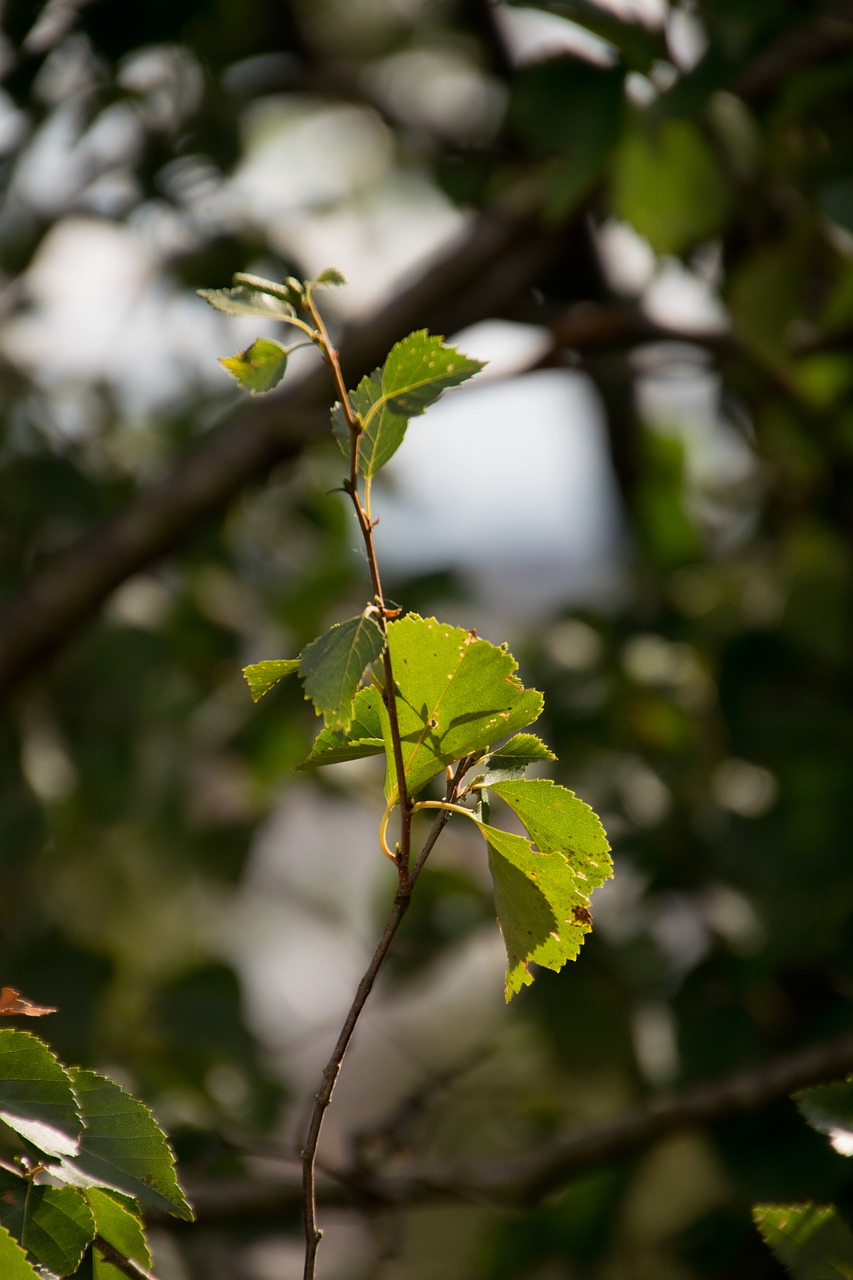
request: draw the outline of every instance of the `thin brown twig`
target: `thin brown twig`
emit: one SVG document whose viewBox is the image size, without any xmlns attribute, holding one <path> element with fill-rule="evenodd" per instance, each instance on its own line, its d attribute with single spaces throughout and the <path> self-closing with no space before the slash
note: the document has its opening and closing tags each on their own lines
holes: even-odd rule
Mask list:
<svg viewBox="0 0 853 1280">
<path fill-rule="evenodd" d="M 106 1261 L 130 1280 L 157 1280 L 156 1276 L 140 1264 L 124 1255 L 109 1242 L 99 1235 L 95 1235 L 92 1245 Z"/>
<path fill-rule="evenodd" d="M 316 369 L 277 393 L 243 406 L 232 420 L 210 433 L 160 481 L 140 493 L 120 514 L 41 563 L 17 596 L 6 603 L 0 631 L 0 692 L 5 692 L 77 632 L 119 584 L 179 546 L 204 519 L 220 509 L 246 485 L 265 476 L 273 465 L 295 460 L 310 440 L 320 437 L 326 423 L 325 370 Z M 452 333 L 507 305 L 539 275 L 560 244 L 561 228 L 543 228 L 536 199 L 530 195 L 496 204 L 474 219 L 468 229 L 399 289 L 387 303 L 348 328 L 340 344 L 340 363 L 346 377 L 356 377 L 377 364 L 395 341 L 417 326 Z"/>
<path fill-rule="evenodd" d="M 316 1194 L 316 1158 L 324 1117 L 330 1103 L 349 1043 L 387 952 L 410 903 L 411 893 L 410 865 L 412 802 L 408 793 L 397 709 L 393 665 L 388 639 L 388 619 L 373 535 L 374 523 L 362 502 L 359 490 L 359 446 L 362 426 L 353 410 L 337 351 L 308 288 L 305 304 L 316 328 L 316 340 L 332 372 L 350 435 L 350 473 L 345 488 L 352 502 L 364 543 L 379 622 L 385 642 L 382 657 L 385 678 L 384 703 L 387 711 L 400 809 L 400 839 L 396 856 L 398 884 L 393 906 L 368 968 L 360 982 L 332 1054 L 323 1073 L 323 1083 L 316 1097 L 305 1142 L 300 1153 L 303 1169 L 303 1213 L 305 1240 L 304 1280 L 315 1280 L 317 1253 L 322 1234 L 317 1221 Z M 423 864 L 423 851 L 418 864 Z"/>
</svg>

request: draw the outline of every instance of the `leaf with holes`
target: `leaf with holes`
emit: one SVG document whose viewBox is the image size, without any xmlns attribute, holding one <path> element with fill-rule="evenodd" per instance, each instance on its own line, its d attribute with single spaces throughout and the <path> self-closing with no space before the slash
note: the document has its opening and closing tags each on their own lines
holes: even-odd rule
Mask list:
<svg viewBox="0 0 853 1280">
<path fill-rule="evenodd" d="M 350 402 L 362 425 L 358 457 L 360 473 L 366 477 L 373 476 L 394 454 L 402 442 L 410 419 L 421 414 L 440 397 L 445 390 L 459 385 L 484 368 L 482 362 L 468 358 L 445 344 L 442 338 L 422 330 L 411 334 L 393 347 L 382 367 L 365 376 L 354 391 L 350 392 Z M 351 447 L 349 429 L 342 406 L 338 403 L 332 410 L 333 431 L 345 456 L 349 457 Z"/>
<path fill-rule="evenodd" d="M 507 953 L 505 995 L 507 1002 L 524 986 L 533 980 L 528 968 L 530 961 L 558 972 L 568 960 L 575 959 L 591 926 L 589 911 L 589 885 L 576 876 L 568 856 L 559 850 L 539 851 L 525 838 L 479 822 L 479 827 L 488 847 L 490 868 L 495 889 L 496 910 Z"/>
<path fill-rule="evenodd" d="M 507 803 L 522 821 L 536 847 L 544 852 L 558 851 L 569 858 L 573 874 L 586 886 L 588 893 L 612 876 L 612 863 L 609 852 L 609 845 L 600 821 L 592 809 L 569 790 L 548 779 L 518 779 L 496 783 L 488 789 Z"/>
</svg>

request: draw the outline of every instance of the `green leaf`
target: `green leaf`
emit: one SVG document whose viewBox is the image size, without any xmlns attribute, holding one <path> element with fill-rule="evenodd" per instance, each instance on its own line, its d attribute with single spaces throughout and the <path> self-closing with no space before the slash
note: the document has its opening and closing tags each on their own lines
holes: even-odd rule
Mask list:
<svg viewBox="0 0 853 1280">
<path fill-rule="evenodd" d="M 849 1077 L 846 1081 L 807 1088 L 799 1091 L 793 1095 L 796 1102 L 807 1122 L 816 1130 L 827 1135 L 834 1149 L 845 1156 L 853 1155 L 853 1077 Z"/>
<path fill-rule="evenodd" d="M 58 1276 L 67 1276 L 77 1271 L 84 1254 L 95 1234 L 94 1218 L 82 1193 L 74 1187 L 59 1188 L 33 1185 L 27 1179 L 19 1178 L 14 1189 L 5 1183 L 0 1208 L 0 1221 L 23 1246 L 34 1260 Z"/>
<path fill-rule="evenodd" d="M 609 845 L 600 821 L 592 809 L 569 790 L 548 779 L 523 779 L 498 783 L 490 787 L 490 791 L 505 801 L 522 821 L 536 847 L 543 851 L 558 851 L 569 859 L 572 873 L 589 895 L 593 888 L 600 887 L 612 874 L 612 863 L 609 853 Z"/>
<path fill-rule="evenodd" d="M 250 316 L 263 319 L 286 320 L 294 317 L 295 311 L 288 297 L 287 286 L 278 286 L 259 277 L 242 275 L 234 278 L 242 282 L 230 288 L 197 291 L 198 295 L 217 310 L 231 316 Z"/>
<path fill-rule="evenodd" d="M 482 362 L 468 358 L 445 344 L 442 338 L 422 330 L 413 333 L 393 347 L 382 367 L 365 376 L 350 396 L 352 407 L 364 426 L 359 443 L 359 472 L 366 477 L 374 475 L 394 454 L 402 442 L 410 418 L 419 415 L 439 398 L 443 391 L 464 382 L 484 367 Z M 348 426 L 341 404 L 336 404 L 332 411 L 333 431 L 345 456 L 349 457 L 351 445 Z"/>
<path fill-rule="evenodd" d="M 78 1156 L 64 1160 L 50 1172 L 62 1180 L 83 1187 L 106 1187 L 134 1197 L 149 1205 L 191 1221 L 193 1214 L 178 1184 L 174 1170 L 174 1157 L 165 1136 L 149 1110 L 142 1102 L 123 1091 L 118 1084 L 91 1071 L 75 1068 L 70 1072 L 79 1101 L 85 1125 Z"/>
<path fill-rule="evenodd" d="M 346 734 L 324 728 L 317 736 L 308 757 L 298 768 L 303 769 L 348 761 L 382 753 L 385 749 L 380 715 L 381 695 L 375 686 L 370 685 L 358 691 L 353 704 L 353 720 Z"/>
<path fill-rule="evenodd" d="M 0 1276 L 5 1280 L 41 1280 L 28 1260 L 24 1251 L 18 1243 L 9 1233 L 5 1227 L 0 1226 Z"/>
<path fill-rule="evenodd" d="M 323 715 L 327 728 L 347 733 L 353 719 L 353 701 L 366 668 L 383 654 L 385 639 L 381 629 L 371 616 L 360 615 L 332 627 L 330 631 L 310 643 L 300 655 L 300 672 L 306 694 L 313 702 L 318 713 Z"/>
<path fill-rule="evenodd" d="M 539 852 L 523 837 L 478 822 L 489 849 L 489 863 L 495 889 L 496 910 L 507 953 L 505 996 L 507 1002 L 524 986 L 534 981 L 527 967 L 530 961 L 558 972 L 567 961 L 577 958 L 585 934 L 589 932 L 588 887 L 576 877 L 569 858 L 559 851 Z"/>
<path fill-rule="evenodd" d="M 298 671 L 300 666 L 300 659 L 268 660 L 246 666 L 243 670 L 243 674 L 250 688 L 253 700 L 256 703 L 279 682 L 289 675 Z"/>
<path fill-rule="evenodd" d="M 88 1188 L 85 1195 L 94 1216 L 96 1233 L 126 1257 L 138 1263 L 146 1269 L 151 1267 L 151 1259 L 146 1240 L 143 1225 L 134 1202 L 99 1188 Z M 104 1259 L 96 1244 L 93 1249 L 93 1280 L 124 1280 L 124 1274 Z"/>
<path fill-rule="evenodd" d="M 220 358 L 219 362 L 244 387 L 254 394 L 264 393 L 274 388 L 282 379 L 285 373 L 288 355 L 284 347 L 272 339 L 258 338 L 240 354 L 234 357 Z"/>
<path fill-rule="evenodd" d="M 517 664 L 505 646 L 497 647 L 468 631 L 410 614 L 388 626 L 389 644 L 397 691 L 397 710 L 408 790 L 415 795 L 427 781 L 457 759 L 480 750 L 538 719 L 544 702 L 539 692 L 525 689 L 515 675 Z M 386 794 L 389 800 L 399 799 L 387 711 L 382 707 L 381 714 L 388 764 Z"/>
<path fill-rule="evenodd" d="M 29 1033 L 11 1029 L 1 1029 L 0 1034 L 0 1119 L 47 1155 L 58 1157 L 76 1154 L 82 1126 L 70 1075 L 41 1040 Z"/>
<path fill-rule="evenodd" d="M 341 272 L 334 268 L 327 268 L 318 275 L 313 282 L 315 286 L 330 286 L 334 287 L 346 285 L 347 281 Z"/>
<path fill-rule="evenodd" d="M 853 1234 L 838 1214 L 834 1206 L 761 1204 L 753 1207 L 753 1218 L 762 1236 L 774 1254 L 796 1280 L 853 1280 Z"/>
<path fill-rule="evenodd" d="M 709 147 L 695 126 L 686 120 L 672 118 L 659 121 L 653 130 L 642 123 L 626 134 L 617 155 L 612 194 L 615 213 L 628 221 L 661 253 L 679 254 L 719 232 L 727 219 L 730 206 L 729 187 Z"/>
<path fill-rule="evenodd" d="M 494 783 L 523 777 L 525 771 L 531 763 L 555 761 L 556 756 L 537 735 L 529 734 L 517 734 L 504 745 L 486 757 L 484 779 L 486 785 L 490 786 Z"/>
</svg>

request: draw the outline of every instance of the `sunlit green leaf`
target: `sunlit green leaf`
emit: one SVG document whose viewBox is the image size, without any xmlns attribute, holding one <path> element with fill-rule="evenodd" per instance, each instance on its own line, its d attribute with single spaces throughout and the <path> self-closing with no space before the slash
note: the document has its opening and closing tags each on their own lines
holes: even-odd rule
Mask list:
<svg viewBox="0 0 853 1280">
<path fill-rule="evenodd" d="M 19 1244 L 9 1233 L 5 1227 L 0 1226 L 0 1276 L 5 1280 L 40 1280 L 38 1274 L 28 1260 L 24 1251 Z"/>
<path fill-rule="evenodd" d="M 853 1280 L 853 1234 L 833 1206 L 818 1206 L 813 1204 L 783 1205 L 760 1204 L 753 1207 L 753 1218 L 762 1236 L 774 1254 L 796 1280 Z"/>
<path fill-rule="evenodd" d="M 505 646 L 497 647 L 477 637 L 476 633 L 411 614 L 389 625 L 389 644 L 397 692 L 397 710 L 408 789 L 413 794 L 451 762 L 482 749 L 538 719 L 544 703 L 540 692 L 525 689 L 515 675 L 517 664 Z M 393 763 L 388 716 L 383 707 L 381 714 L 389 764 L 385 788 L 389 799 L 397 798 L 397 783 Z"/>
<path fill-rule="evenodd" d="M 110 1244 L 124 1256 L 138 1263 L 146 1269 L 152 1265 L 141 1219 L 133 1201 L 99 1188 L 87 1188 L 85 1195 L 94 1216 L 97 1235 Z M 124 1280 L 124 1275 L 113 1264 L 106 1261 L 95 1244 L 93 1251 L 93 1280 Z"/>
<path fill-rule="evenodd" d="M 360 417 L 363 428 L 359 443 L 359 470 L 363 476 L 372 476 L 390 459 L 402 443 L 409 420 L 425 411 L 446 389 L 460 385 L 484 367 L 482 362 L 468 358 L 445 344 L 442 338 L 421 330 L 410 335 L 393 347 L 382 367 L 365 376 L 350 396 L 353 411 Z M 332 410 L 333 431 L 345 455 L 349 458 L 350 446 L 349 430 L 342 407 L 339 403 Z"/>
<path fill-rule="evenodd" d="M 78 1156 L 64 1160 L 51 1171 L 64 1181 L 83 1187 L 107 1187 L 134 1197 L 149 1205 L 190 1221 L 193 1215 L 175 1176 L 173 1154 L 165 1136 L 148 1108 L 114 1082 L 93 1072 L 75 1068 L 70 1071 L 85 1123 Z"/>
<path fill-rule="evenodd" d="M 532 962 L 558 972 L 567 961 L 577 957 L 585 935 L 591 928 L 589 914 L 589 888 L 574 872 L 569 858 L 559 851 L 539 852 L 524 837 L 478 823 L 489 850 L 489 863 L 495 889 L 496 910 L 507 953 L 505 996 L 507 1001 L 533 979 L 527 965 Z"/>
<path fill-rule="evenodd" d="M 72 1155 L 77 1151 L 82 1125 L 70 1075 L 41 1040 L 27 1032 L 5 1028 L 0 1031 L 0 1119 L 47 1155 L 56 1156 Z"/>
<path fill-rule="evenodd" d="M 366 668 L 382 654 L 385 640 L 381 629 L 372 617 L 361 615 L 336 625 L 305 648 L 300 656 L 300 672 L 306 694 L 313 702 L 318 713 L 323 715 L 327 728 L 345 733 L 349 730 L 353 717 L 353 701 Z"/>
<path fill-rule="evenodd" d="M 243 668 L 243 674 L 250 688 L 253 700 L 257 702 L 279 682 L 287 676 L 298 671 L 300 666 L 300 659 L 266 660 Z"/>
<path fill-rule="evenodd" d="M 234 376 L 240 384 L 254 394 L 264 393 L 274 388 L 281 380 L 285 374 L 287 362 L 287 352 L 281 344 L 271 339 L 258 338 L 240 354 L 234 357 L 220 358 L 220 362 L 226 370 Z"/>
<path fill-rule="evenodd" d="M 506 802 L 521 820 L 537 848 L 543 851 L 559 851 L 569 859 L 573 874 L 586 888 L 587 893 L 612 876 L 612 866 L 608 843 L 601 822 L 592 809 L 569 790 L 548 779 L 523 779 L 495 783 L 489 790 Z"/>
<path fill-rule="evenodd" d="M 346 734 L 326 728 L 317 735 L 310 754 L 299 769 L 343 762 L 383 753 L 385 749 L 380 715 L 381 695 L 373 684 L 358 691 L 354 700 L 352 722 Z"/>
</svg>

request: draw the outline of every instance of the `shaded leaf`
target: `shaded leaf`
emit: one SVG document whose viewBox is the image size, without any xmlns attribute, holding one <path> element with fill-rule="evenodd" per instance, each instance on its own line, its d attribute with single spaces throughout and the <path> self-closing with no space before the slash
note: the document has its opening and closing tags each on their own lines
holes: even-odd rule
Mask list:
<svg viewBox="0 0 853 1280">
<path fill-rule="evenodd" d="M 505 997 L 508 1002 L 522 987 L 533 982 L 528 967 L 530 961 L 558 972 L 567 961 L 577 958 L 585 934 L 589 932 L 588 886 L 576 878 L 569 859 L 560 851 L 544 852 L 534 850 L 526 838 L 478 822 L 489 850 L 489 863 L 495 889 L 496 910 L 507 954 Z"/>
<path fill-rule="evenodd" d="M 22 1177 L 14 1191 L 5 1185 L 0 1206 L 0 1221 L 23 1246 L 32 1258 L 58 1276 L 68 1276 L 77 1270 L 95 1233 L 94 1217 L 82 1193 L 75 1188 L 58 1188 L 34 1185 Z"/>
<path fill-rule="evenodd" d="M 118 1084 L 93 1072 L 75 1068 L 71 1072 L 85 1125 L 78 1156 L 61 1161 L 60 1167 L 50 1169 L 59 1179 L 84 1187 L 107 1187 L 134 1197 L 153 1207 L 191 1221 L 193 1214 L 178 1184 L 174 1170 L 174 1156 L 163 1132 L 146 1106 L 120 1088 Z"/>
<path fill-rule="evenodd" d="M 382 700 L 378 689 L 372 684 L 358 691 L 353 704 L 353 719 L 346 734 L 325 727 L 317 736 L 310 753 L 299 769 L 343 762 L 383 753 L 385 749 L 379 708 Z"/>
<path fill-rule="evenodd" d="M 70 1075 L 42 1041 L 29 1033 L 8 1028 L 0 1030 L 0 1119 L 44 1153 L 51 1156 L 73 1155 L 78 1150 L 78 1141 L 82 1126 Z"/>
<path fill-rule="evenodd" d="M 753 1218 L 762 1236 L 774 1254 L 796 1280 L 853 1280 L 853 1234 L 841 1218 L 834 1206 L 761 1204 L 753 1207 Z"/>
<path fill-rule="evenodd" d="M 544 703 L 540 692 L 525 689 L 515 674 L 517 664 L 505 646 L 497 647 L 467 631 L 411 614 L 389 625 L 388 637 L 397 691 L 397 709 L 408 788 L 413 795 L 451 762 L 482 749 L 538 719 Z M 389 801 L 398 797 L 388 717 L 383 706 L 381 714 L 388 764 L 386 791 Z"/>
<path fill-rule="evenodd" d="M 365 376 L 350 396 L 353 411 L 360 417 L 363 428 L 359 443 L 359 472 L 365 476 L 372 476 L 391 458 L 401 444 L 410 418 L 419 415 L 439 398 L 443 391 L 467 380 L 484 367 L 482 362 L 468 358 L 445 344 L 442 338 L 422 330 L 411 334 L 393 347 L 382 367 Z M 349 428 L 341 405 L 337 403 L 332 410 L 333 431 L 346 457 L 350 454 Z"/>
<path fill-rule="evenodd" d="M 152 1265 L 141 1219 L 133 1201 L 99 1188 L 88 1188 L 85 1195 L 94 1216 L 96 1233 L 126 1257 L 148 1269 Z M 96 1244 L 93 1249 L 93 1280 L 124 1280 L 123 1273 L 101 1255 Z"/>
<path fill-rule="evenodd" d="M 253 394 L 268 392 L 280 382 L 285 374 L 287 362 L 287 352 L 281 344 L 271 339 L 258 338 L 240 354 L 234 357 L 220 358 L 219 362 L 245 388 Z"/>
<path fill-rule="evenodd" d="M 243 668 L 243 674 L 250 688 L 253 700 L 256 703 L 279 682 L 289 675 L 299 671 L 300 659 L 266 660 Z"/>
<path fill-rule="evenodd" d="M 300 655 L 300 671 L 306 694 L 313 702 L 318 713 L 323 715 L 327 728 L 346 732 L 353 720 L 353 701 L 366 668 L 382 654 L 386 643 L 383 632 L 371 616 L 359 615 L 335 626 L 307 646 Z"/>
<path fill-rule="evenodd" d="M 808 1123 L 819 1132 L 826 1134 L 835 1150 L 844 1155 L 853 1155 L 853 1077 L 845 1081 L 806 1088 L 794 1094 L 794 1099 Z"/>
<path fill-rule="evenodd" d="M 287 295 L 286 286 L 278 286 L 258 278 L 244 275 L 238 278 L 246 282 L 228 288 L 197 291 L 199 297 L 220 312 L 235 316 L 250 316 L 263 319 L 286 320 L 296 315 Z M 274 295 L 276 289 L 279 296 Z"/>
<path fill-rule="evenodd" d="M 556 756 L 537 735 L 530 734 L 517 734 L 485 759 L 485 771 L 483 775 L 486 785 L 490 787 L 493 783 L 523 777 L 526 768 L 532 763 L 554 761 Z"/>
<path fill-rule="evenodd" d="M 9 1233 L 6 1228 L 0 1225 L 0 1275 L 5 1280 L 41 1280 L 28 1260 L 24 1251 L 19 1244 Z"/>
</svg>

